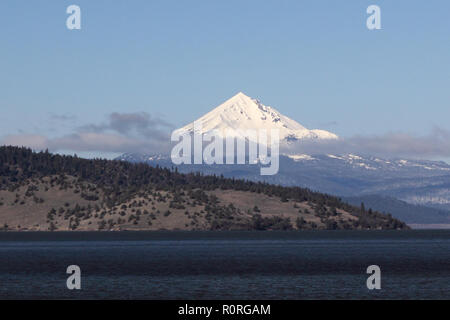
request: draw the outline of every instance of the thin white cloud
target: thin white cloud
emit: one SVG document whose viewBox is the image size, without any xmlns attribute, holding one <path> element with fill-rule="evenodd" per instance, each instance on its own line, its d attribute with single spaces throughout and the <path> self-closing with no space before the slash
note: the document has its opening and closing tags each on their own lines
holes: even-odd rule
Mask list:
<svg viewBox="0 0 450 320">
<path fill-rule="evenodd" d="M 3 145 L 24 146 L 29 147 L 36 150 L 43 150 L 48 148 L 48 140 L 45 136 L 34 134 L 18 134 L 14 135 L 10 135 L 6 136 L 1 140 L 1 144 Z"/>
</svg>

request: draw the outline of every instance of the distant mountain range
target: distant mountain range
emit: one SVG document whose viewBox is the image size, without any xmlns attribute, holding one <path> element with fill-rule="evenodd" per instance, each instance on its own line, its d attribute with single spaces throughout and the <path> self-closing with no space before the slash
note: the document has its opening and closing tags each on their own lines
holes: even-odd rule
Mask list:
<svg viewBox="0 0 450 320">
<path fill-rule="evenodd" d="M 351 197 L 382 196 L 378 200 L 384 204 L 376 207 L 376 200 L 371 204 L 375 209 L 391 212 L 399 218 L 403 217 L 405 208 L 411 209 L 413 213 L 406 220 L 411 223 L 448 223 L 448 217 L 423 208 L 423 217 L 416 211 L 425 206 L 438 209 L 445 213 L 450 209 L 450 165 L 444 162 L 423 160 L 397 159 L 385 159 L 378 157 L 355 154 L 320 154 L 322 155 L 286 153 L 280 156 L 279 174 L 271 176 L 260 176 L 260 164 L 232 165 L 177 165 L 179 172 L 199 172 L 255 181 L 263 181 L 288 186 L 298 186 L 343 197 Z M 279 129 L 281 142 L 288 145 L 300 141 L 322 141 L 339 139 L 338 135 L 322 130 L 310 130 L 271 107 L 264 106 L 260 101 L 239 93 L 196 121 L 202 124 L 202 133 L 216 129 L 223 133 L 226 129 L 238 138 L 241 131 L 248 129 Z M 124 154 L 116 159 L 132 162 L 144 162 L 154 166 L 174 167 L 169 155 L 159 154 Z M 193 123 L 177 130 L 179 132 L 193 133 Z M 386 199 L 400 199 L 404 205 L 402 210 L 398 210 L 399 204 Z M 422 207 L 407 207 L 406 204 L 418 205 Z"/>
<path fill-rule="evenodd" d="M 370 195 L 365 196 L 355 197 L 344 197 L 342 200 L 354 205 L 361 205 L 361 203 L 368 207 L 381 212 L 395 212 L 395 217 L 409 224 L 450 224 L 450 212 L 448 211 L 438 209 L 424 206 L 410 204 L 406 202 L 388 196 Z"/>
</svg>

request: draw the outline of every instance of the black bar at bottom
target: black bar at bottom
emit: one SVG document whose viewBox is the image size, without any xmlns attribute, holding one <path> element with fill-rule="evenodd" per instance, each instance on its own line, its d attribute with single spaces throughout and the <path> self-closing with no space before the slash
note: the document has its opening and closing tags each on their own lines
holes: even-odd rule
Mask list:
<svg viewBox="0 0 450 320">
<path fill-rule="evenodd" d="M 381 319 L 398 311 L 402 316 L 415 315 L 432 311 L 434 313 L 441 311 L 446 315 L 450 302 L 445 300 L 439 301 L 349 301 L 345 300 L 333 301 L 250 301 L 213 301 L 209 300 L 201 301 L 128 301 L 123 300 L 117 301 L 66 301 L 45 301 L 0 301 L 0 308 L 5 315 L 8 310 L 17 316 L 27 312 L 34 316 L 38 314 L 61 319 L 68 315 L 82 319 L 88 315 L 92 317 L 99 316 L 99 317 L 112 316 L 128 320 L 131 315 L 139 315 L 144 319 L 190 319 L 194 320 L 201 319 L 298 319 L 330 317 L 341 317 L 358 319 L 377 318 Z M 64 314 L 50 312 L 57 309 L 64 310 Z"/>
</svg>

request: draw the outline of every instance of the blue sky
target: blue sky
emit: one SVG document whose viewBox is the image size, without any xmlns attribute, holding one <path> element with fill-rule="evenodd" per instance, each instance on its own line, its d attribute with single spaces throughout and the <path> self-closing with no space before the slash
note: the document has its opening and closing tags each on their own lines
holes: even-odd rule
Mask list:
<svg viewBox="0 0 450 320">
<path fill-rule="evenodd" d="M 450 25 L 448 1 L 356 1 L 298 1 L 209 0 L 173 1 L 61 1 L 40 1 L 2 0 L 0 4 L 0 121 L 0 137 L 25 134 L 44 136 L 48 138 L 69 136 L 80 127 L 108 122 L 112 113 L 148 113 L 152 119 L 163 119 L 177 127 L 192 121 L 240 91 L 274 107 L 309 128 L 319 128 L 332 131 L 343 137 L 381 135 L 392 132 L 423 136 L 429 135 L 435 129 L 450 131 Z M 69 31 L 66 27 L 66 7 L 72 4 L 80 5 L 82 14 L 82 29 Z M 366 8 L 373 3 L 381 7 L 382 30 L 369 31 L 366 27 Z"/>
</svg>

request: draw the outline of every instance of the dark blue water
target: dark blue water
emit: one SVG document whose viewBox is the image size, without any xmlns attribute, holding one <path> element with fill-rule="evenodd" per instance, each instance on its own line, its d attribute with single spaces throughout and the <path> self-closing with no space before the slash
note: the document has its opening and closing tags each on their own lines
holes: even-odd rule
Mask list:
<svg viewBox="0 0 450 320">
<path fill-rule="evenodd" d="M 229 232 L 59 233 L 0 233 L 0 298 L 5 299 L 450 299 L 450 231 L 391 231 L 361 232 L 357 231 L 271 232 Z M 70 265 L 79 265 L 82 273 L 82 291 L 73 291 L 66 289 L 66 268 Z M 367 267 L 374 264 L 380 266 L 382 290 L 371 291 L 366 288 Z"/>
</svg>

